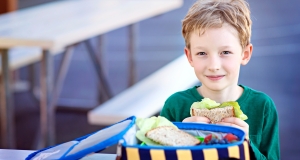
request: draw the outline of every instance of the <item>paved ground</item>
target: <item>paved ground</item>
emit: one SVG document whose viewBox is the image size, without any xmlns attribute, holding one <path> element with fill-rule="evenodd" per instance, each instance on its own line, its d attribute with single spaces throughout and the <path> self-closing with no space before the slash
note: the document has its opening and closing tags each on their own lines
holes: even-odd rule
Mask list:
<svg viewBox="0 0 300 160">
<path fill-rule="evenodd" d="M 280 138 L 282 159 L 287 160 L 295 160 L 300 158 L 300 122 L 296 119 L 300 110 L 297 104 L 300 96 L 300 74 L 299 70 L 300 48 L 300 11 L 298 8 L 300 1 L 296 0 L 283 1 L 277 0 L 272 1 L 250 0 L 250 5 L 252 13 L 253 25 L 253 33 L 252 42 L 254 45 L 254 54 L 252 59 L 247 66 L 242 67 L 240 78 L 240 83 L 264 92 L 273 98 L 277 107 L 280 120 Z M 59 103 L 60 108 L 57 112 L 56 122 L 57 126 L 57 143 L 65 142 L 100 129 L 105 126 L 92 126 L 87 123 L 86 115 L 86 111 L 63 109 L 61 108 L 71 108 L 66 104 L 72 104 L 73 107 L 88 109 L 97 106 L 98 102 L 97 81 L 96 75 L 94 70 L 83 46 L 80 45 L 76 50 Z M 183 54 L 184 42 L 180 32 L 181 28 L 181 20 L 194 0 L 185 0 L 185 5 L 181 8 L 163 15 L 146 20 L 139 23 L 139 28 L 137 64 L 138 68 L 137 75 L 137 81 L 143 79 L 148 75 L 179 56 Z M 126 89 L 127 79 L 127 62 L 126 58 L 127 48 L 127 28 L 121 28 L 105 35 L 106 43 L 106 53 L 103 57 L 104 66 L 109 80 L 111 89 L 115 95 Z M 17 136 L 17 149 L 32 149 L 33 138 L 38 128 L 38 103 L 29 92 L 15 93 Z M 41 1 L 33 0 L 23 0 L 19 5 L 23 8 L 41 3 Z M 27 69 L 22 69 L 21 71 L 24 78 L 26 78 Z M 114 148 L 104 151 L 110 153 L 114 152 Z M 57 55 L 56 61 L 58 64 L 61 57 Z M 92 41 L 96 42 L 96 38 Z M 45 3 L 49 1 L 42 1 Z"/>
</svg>

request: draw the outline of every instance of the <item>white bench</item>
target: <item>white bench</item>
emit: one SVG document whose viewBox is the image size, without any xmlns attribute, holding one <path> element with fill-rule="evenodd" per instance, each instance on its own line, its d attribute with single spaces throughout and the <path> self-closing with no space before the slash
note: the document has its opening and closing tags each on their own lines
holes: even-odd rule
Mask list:
<svg viewBox="0 0 300 160">
<path fill-rule="evenodd" d="M 172 94 L 178 91 L 184 90 L 196 84 L 197 84 L 198 80 L 195 75 L 193 69 L 188 62 L 184 54 L 162 68 L 147 77 L 104 103 L 103 104 L 88 112 L 88 120 L 90 124 L 99 125 L 109 125 L 115 123 L 128 117 L 133 115 L 144 118 L 152 116 L 159 112 L 162 108 L 166 99 Z"/>
<path fill-rule="evenodd" d="M 9 50 L 9 66 L 8 70 L 10 71 L 14 71 L 26 66 L 30 65 L 37 62 L 41 60 L 42 55 L 42 51 L 40 48 L 34 47 L 14 47 Z M 22 91 L 26 91 L 29 90 L 30 86 L 28 82 L 29 81 L 22 81 L 17 78 L 19 78 L 17 75 L 16 79 L 14 79 L 11 87 L 14 92 Z M 0 76 L 2 76 L 2 67 L 1 62 L 0 62 Z M 1 61 L 1 57 L 0 55 L 0 61 Z"/>
<path fill-rule="evenodd" d="M 10 48 L 9 53 L 9 71 L 14 71 L 26 66 L 33 64 L 37 62 L 41 61 L 42 55 L 42 49 L 38 47 L 28 47 L 22 46 L 24 47 L 16 47 Z M 21 81 L 17 82 L 16 80 L 13 85 L 14 91 L 19 90 L 24 90 L 24 88 L 28 89 L 28 83 L 24 83 Z M 0 57 L 0 77 L 2 72 L 1 59 L 1 55 Z M 55 53 L 52 54 L 55 55 L 59 53 L 57 52 Z"/>
<path fill-rule="evenodd" d="M 9 67 L 10 71 L 12 71 L 28 65 L 32 64 L 41 60 L 42 52 L 42 51 L 40 48 L 36 47 L 14 47 L 9 50 Z M 1 66 L 1 61 L 0 64 L 0 75 L 2 71 Z"/>
</svg>

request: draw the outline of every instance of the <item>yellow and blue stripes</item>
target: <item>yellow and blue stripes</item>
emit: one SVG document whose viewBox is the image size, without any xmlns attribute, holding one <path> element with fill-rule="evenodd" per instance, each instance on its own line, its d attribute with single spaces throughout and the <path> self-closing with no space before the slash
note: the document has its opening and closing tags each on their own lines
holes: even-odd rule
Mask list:
<svg viewBox="0 0 300 160">
<path fill-rule="evenodd" d="M 235 145 L 222 148 L 213 148 L 193 149 L 191 146 L 191 149 L 158 149 L 156 148 L 154 149 L 150 147 L 148 148 L 144 148 L 126 147 L 122 146 L 122 154 L 121 159 L 124 160 L 197 160 L 217 160 L 223 158 L 234 158 L 244 160 L 250 160 L 249 144 L 248 141 L 245 141 L 239 145 Z"/>
</svg>

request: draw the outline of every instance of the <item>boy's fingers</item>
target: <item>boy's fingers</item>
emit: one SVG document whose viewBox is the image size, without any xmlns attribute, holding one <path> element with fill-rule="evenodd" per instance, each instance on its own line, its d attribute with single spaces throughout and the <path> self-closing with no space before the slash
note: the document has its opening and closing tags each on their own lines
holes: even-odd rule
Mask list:
<svg viewBox="0 0 300 160">
<path fill-rule="evenodd" d="M 238 125 L 232 123 L 221 122 L 217 123 L 217 124 L 229 126 L 241 129 L 241 130 L 245 131 L 245 128 L 242 127 Z"/>
<path fill-rule="evenodd" d="M 249 135 L 248 134 L 249 130 L 248 132 L 248 126 L 246 127 L 242 127 L 233 123 L 220 122 L 216 124 L 223 125 L 230 126 L 241 129 L 242 130 L 245 132 L 245 137 L 248 141 L 249 139 Z"/>
<path fill-rule="evenodd" d="M 230 126 L 238 128 L 242 128 L 241 127 L 233 123 L 221 122 L 216 123 L 222 125 Z"/>
<path fill-rule="evenodd" d="M 195 118 L 196 122 L 203 122 L 210 123 L 210 120 L 206 117 L 196 116 L 192 116 Z"/>
<path fill-rule="evenodd" d="M 249 129 L 249 125 L 244 121 L 238 118 L 234 117 L 228 117 L 230 118 L 225 118 L 220 122 L 217 124 L 230 126 L 238 128 L 242 130 L 246 133 L 246 136 L 248 136 Z"/>
<path fill-rule="evenodd" d="M 191 117 L 189 117 L 183 120 L 183 122 L 196 122 L 209 123 L 210 121 L 207 117 L 193 116 Z"/>
<path fill-rule="evenodd" d="M 248 127 L 248 124 L 244 121 L 238 118 L 234 117 L 230 117 L 222 119 L 222 122 L 234 124 L 241 127 Z"/>
</svg>

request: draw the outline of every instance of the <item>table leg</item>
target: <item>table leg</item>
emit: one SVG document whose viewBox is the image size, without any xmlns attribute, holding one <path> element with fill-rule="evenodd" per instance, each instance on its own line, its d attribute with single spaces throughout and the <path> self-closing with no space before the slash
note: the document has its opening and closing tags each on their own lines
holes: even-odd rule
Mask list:
<svg viewBox="0 0 300 160">
<path fill-rule="evenodd" d="M 136 48 L 136 44 L 137 32 L 138 28 L 137 24 L 133 24 L 129 25 L 129 42 L 128 46 L 129 50 L 128 54 L 129 68 L 129 76 L 128 85 L 129 87 L 133 85 L 135 83 L 136 79 L 136 69 L 135 60 Z"/>
<path fill-rule="evenodd" d="M 53 145 L 54 141 L 54 136 L 53 138 L 54 133 L 51 133 L 51 129 L 53 128 L 54 124 L 53 119 L 54 121 L 54 112 L 53 108 L 49 107 L 50 106 L 52 89 L 53 87 L 53 58 L 48 50 L 43 50 L 42 57 L 41 66 L 40 83 L 41 87 L 40 100 L 40 122 L 41 136 L 41 140 L 39 146 L 40 147 L 44 147 L 49 145 Z"/>
<path fill-rule="evenodd" d="M 60 93 L 62 89 L 64 80 L 65 80 L 66 75 L 69 68 L 74 49 L 77 44 L 69 46 L 68 46 L 65 51 L 63 55 L 62 61 L 60 66 L 59 69 L 57 79 L 55 82 L 54 87 L 51 98 L 52 98 L 51 101 L 50 106 L 52 109 L 54 113 L 55 113 L 57 101 L 58 101 Z M 50 130 L 55 131 L 55 126 L 51 126 L 54 127 Z M 55 121 L 55 120 L 56 119 L 52 120 Z"/>
<path fill-rule="evenodd" d="M 96 52 L 98 52 L 94 54 L 96 54 L 96 58 L 99 59 L 100 64 L 99 64 L 102 69 L 103 73 L 103 76 L 107 77 L 107 75 L 108 75 L 106 71 L 107 71 L 105 67 L 107 65 L 103 64 L 106 62 L 104 61 L 103 61 L 105 50 L 105 37 L 104 35 L 100 35 L 99 37 L 98 35 L 98 40 Z M 99 86 L 99 95 L 98 99 L 100 103 L 105 102 L 107 100 L 105 96 L 105 92 L 103 90 L 101 85 L 103 84 L 99 83 L 98 88 Z"/>
<path fill-rule="evenodd" d="M 36 86 L 37 82 L 35 77 L 36 73 L 35 66 L 37 64 L 33 63 L 35 64 L 30 64 L 28 67 L 29 80 L 30 86 L 30 90 L 34 95 L 34 90 Z"/>
<path fill-rule="evenodd" d="M 104 73 L 101 66 L 101 62 L 99 60 L 96 56 L 96 52 L 94 50 L 92 46 L 89 42 L 90 41 L 86 41 L 84 42 L 88 50 L 88 52 L 94 65 L 98 75 L 102 89 L 103 90 L 101 90 L 104 95 L 106 100 L 110 99 L 112 96 L 111 92 L 109 88 L 109 84 L 106 79 L 104 75 Z"/>
<path fill-rule="evenodd" d="M 15 148 L 15 140 L 14 125 L 15 127 L 14 120 L 14 112 L 13 99 L 13 95 L 11 91 L 11 77 L 9 69 L 9 57 L 7 48 L 2 50 L 0 50 L 2 57 L 1 55 L 2 61 L 2 75 L 1 80 L 2 78 L 1 95 L 0 117 L 1 125 L 1 139 L 0 139 L 2 149 L 3 148 L 7 148 L 11 149 Z"/>
<path fill-rule="evenodd" d="M 53 85 L 53 62 L 51 54 L 47 51 L 43 51 L 43 56 L 41 66 L 42 64 L 41 71 L 41 95 L 40 99 L 41 107 L 40 120 L 41 118 L 39 135 L 37 138 L 38 141 L 35 143 L 34 148 L 38 149 L 43 148 L 49 145 L 54 145 L 56 140 L 55 136 L 56 134 L 55 119 L 56 105 L 59 95 L 61 91 L 64 79 L 69 66 L 75 44 L 71 46 L 67 47 L 63 57 L 56 82 L 54 88 Z M 53 88 L 53 92 L 52 89 Z"/>
</svg>

